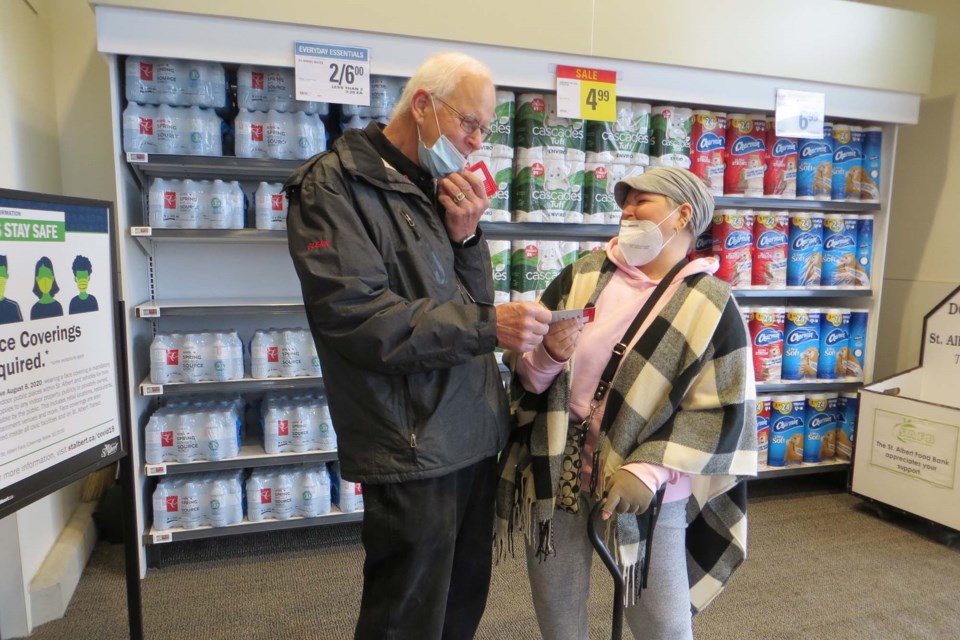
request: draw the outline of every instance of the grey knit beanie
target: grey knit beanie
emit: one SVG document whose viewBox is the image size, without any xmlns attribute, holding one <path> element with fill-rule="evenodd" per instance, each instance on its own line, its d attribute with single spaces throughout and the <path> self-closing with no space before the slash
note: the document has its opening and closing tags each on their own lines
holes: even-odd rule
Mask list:
<svg viewBox="0 0 960 640">
<path fill-rule="evenodd" d="M 707 229 L 712 219 L 714 210 L 714 198 L 703 181 L 689 170 L 672 167 L 657 167 L 647 171 L 641 175 L 623 179 L 616 184 L 614 193 L 617 205 L 622 208 L 628 194 L 631 189 L 647 193 L 659 194 L 670 198 L 679 204 L 690 203 L 693 209 L 691 224 L 695 236 L 699 235 Z"/>
</svg>

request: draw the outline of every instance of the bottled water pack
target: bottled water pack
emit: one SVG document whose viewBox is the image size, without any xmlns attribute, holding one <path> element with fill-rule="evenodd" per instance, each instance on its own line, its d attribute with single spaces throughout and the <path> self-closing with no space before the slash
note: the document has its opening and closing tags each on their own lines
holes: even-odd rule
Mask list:
<svg viewBox="0 0 960 640">
<path fill-rule="evenodd" d="M 185 106 L 197 105 L 203 107 L 222 108 L 226 106 L 226 81 L 224 68 L 220 63 L 201 61 L 128 56 L 125 63 L 125 92 L 127 100 L 143 104 Z"/>
<path fill-rule="evenodd" d="M 197 106 L 181 107 L 162 104 L 158 106 L 143 105 L 131 101 L 123 112 L 123 148 L 125 152 L 136 152 L 204 156 L 222 156 L 222 120 L 214 111 Z"/>
<path fill-rule="evenodd" d="M 216 332 L 160 333 L 154 338 L 150 348 L 150 378 L 152 383 L 159 384 L 238 380 L 244 378 L 243 344 L 236 331 L 232 329 L 226 332 Z"/>
<path fill-rule="evenodd" d="M 253 158 L 266 158 L 286 160 L 305 160 L 326 149 L 326 132 L 324 124 L 317 114 L 308 114 L 302 111 L 284 112 L 271 109 L 267 112 L 246 110 L 241 108 L 234 121 L 235 152 L 236 157 Z"/>
<path fill-rule="evenodd" d="M 294 69 L 288 68 L 241 65 L 237 73 L 237 107 L 250 111 L 265 111 L 273 110 L 281 112 L 302 111 L 311 115 L 325 116 L 329 114 L 329 105 L 325 103 L 295 100 Z"/>
<path fill-rule="evenodd" d="M 337 440 L 325 394 L 284 396 L 266 395 L 261 405 L 261 415 L 263 430 L 264 450 L 269 454 L 314 451 L 331 451 L 337 449 Z"/>
<path fill-rule="evenodd" d="M 195 529 L 202 526 L 221 527 L 243 522 L 243 493 L 242 470 L 166 477 L 159 481 L 153 495 L 153 526 L 158 532 L 176 528 Z"/>
<path fill-rule="evenodd" d="M 405 78 L 377 75 L 370 75 L 370 106 L 345 104 L 341 105 L 341 119 L 356 116 L 369 119 L 389 118 L 407 82 Z"/>
<path fill-rule="evenodd" d="M 254 469 L 247 480 L 245 489 L 246 493 L 248 519 L 251 523 L 266 520 L 286 520 L 296 516 L 303 517 L 315 517 L 329 513 L 331 509 L 330 475 L 325 464 L 301 465 Z"/>
<path fill-rule="evenodd" d="M 345 513 L 360 511 L 364 509 L 361 484 L 343 480 L 340 474 L 340 469 L 339 462 L 335 462 L 331 464 L 331 490 L 333 503 L 337 505 L 340 510 Z"/>
<path fill-rule="evenodd" d="M 315 344 L 309 331 L 302 329 L 282 329 L 271 328 L 266 330 L 256 330 L 250 342 L 251 376 L 256 379 L 283 377 L 320 376 L 321 372 L 319 358 L 317 354 Z"/>
<path fill-rule="evenodd" d="M 246 198 L 238 181 L 206 180 L 197 181 L 188 179 L 180 180 L 153 178 L 148 194 L 148 224 L 155 228 L 210 229 L 244 229 Z"/>
<path fill-rule="evenodd" d="M 186 463 L 197 461 L 216 461 L 238 457 L 242 442 L 243 402 L 238 398 L 232 401 L 226 400 L 172 404 L 161 407 L 152 414 L 145 428 L 145 459 L 148 464 L 160 464 L 170 462 Z"/>
</svg>

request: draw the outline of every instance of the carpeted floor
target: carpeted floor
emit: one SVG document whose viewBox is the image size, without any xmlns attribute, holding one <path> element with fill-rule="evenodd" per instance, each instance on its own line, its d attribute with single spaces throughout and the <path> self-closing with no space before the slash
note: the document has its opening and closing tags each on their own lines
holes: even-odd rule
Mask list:
<svg viewBox="0 0 960 640">
<path fill-rule="evenodd" d="M 879 516 L 859 499 L 846 494 L 836 476 L 751 482 L 749 558 L 726 590 L 695 622 L 695 636 L 712 640 L 883 640 L 955 640 L 960 637 L 960 551 L 910 519 Z M 359 524 L 173 544 L 163 549 L 162 568 L 151 569 L 142 584 L 145 637 L 150 640 L 219 639 L 339 639 L 352 637 L 361 586 L 362 550 L 359 543 Z M 122 547 L 99 542 L 64 618 L 38 627 L 30 639 L 109 640 L 128 637 Z M 539 639 L 522 559 L 517 557 L 495 567 L 489 602 L 477 639 Z M 609 638 L 612 585 L 599 560 L 595 565 L 591 595 L 591 638 Z"/>
</svg>

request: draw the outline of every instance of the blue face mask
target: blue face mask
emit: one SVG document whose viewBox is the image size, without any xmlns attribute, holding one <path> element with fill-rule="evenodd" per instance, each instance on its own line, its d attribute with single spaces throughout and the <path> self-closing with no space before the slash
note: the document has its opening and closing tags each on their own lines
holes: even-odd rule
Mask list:
<svg viewBox="0 0 960 640">
<path fill-rule="evenodd" d="M 435 179 L 439 179 L 451 173 L 460 171 L 466 166 L 466 159 L 446 136 L 442 133 L 432 147 L 427 148 L 424 143 L 418 126 L 418 158 L 421 166 L 431 174 Z M 432 95 L 431 100 L 434 107 L 434 113 L 438 131 L 441 132 Z"/>
</svg>

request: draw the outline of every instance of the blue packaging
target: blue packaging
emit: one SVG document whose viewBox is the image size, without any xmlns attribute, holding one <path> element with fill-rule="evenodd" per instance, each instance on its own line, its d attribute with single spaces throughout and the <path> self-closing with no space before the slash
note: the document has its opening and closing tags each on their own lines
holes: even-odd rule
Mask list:
<svg viewBox="0 0 960 640">
<path fill-rule="evenodd" d="M 837 201 L 859 201 L 863 171 L 863 127 L 846 125 L 835 125 L 833 129 L 833 139 L 834 143 L 832 177 L 831 199 Z"/>
<path fill-rule="evenodd" d="M 863 132 L 863 167 L 860 198 L 862 201 L 879 202 L 880 198 L 881 175 L 882 131 L 881 127 L 866 127 Z"/>
<path fill-rule="evenodd" d="M 790 212 L 788 235 L 787 286 L 800 287 L 819 286 L 821 281 L 823 253 L 823 214 L 818 212 Z"/>
<path fill-rule="evenodd" d="M 833 144 L 833 124 L 825 123 L 823 129 L 823 139 L 799 139 L 798 149 L 797 198 L 803 200 L 830 200 L 832 191 L 834 149 Z"/>
<path fill-rule="evenodd" d="M 820 343 L 820 334 L 821 314 L 820 309 L 812 308 L 789 307 L 786 311 L 784 346 L 784 351 L 781 376 L 783 380 L 811 380 L 817 377 Z"/>
<path fill-rule="evenodd" d="M 804 395 L 778 395 L 771 398 L 770 437 L 767 465 L 780 467 L 802 463 L 804 444 L 805 400 Z"/>
<path fill-rule="evenodd" d="M 856 259 L 858 240 L 858 231 L 859 221 L 857 215 L 845 214 L 825 214 L 823 221 L 823 260 L 820 285 L 833 287 L 857 285 L 856 268 Z"/>
<path fill-rule="evenodd" d="M 836 453 L 837 460 L 851 461 L 855 436 L 859 401 L 857 392 L 844 392 L 839 395 L 837 405 Z"/>
<path fill-rule="evenodd" d="M 867 330 L 869 311 L 851 311 L 850 316 L 849 339 L 849 355 L 846 362 L 846 376 L 858 380 L 863 380 L 864 370 Z"/>
<path fill-rule="evenodd" d="M 833 380 L 846 377 L 846 362 L 850 354 L 849 342 L 850 322 L 850 309 L 833 308 L 824 310 L 821 314 L 820 331 L 820 345 L 817 372 L 817 378 L 823 380 Z"/>
<path fill-rule="evenodd" d="M 757 442 L 758 464 L 767 464 L 767 457 L 770 435 L 771 401 L 771 396 L 758 396 L 756 403 L 757 429 Z"/>
<path fill-rule="evenodd" d="M 872 214 L 863 214 L 858 216 L 857 237 L 857 250 L 856 254 L 857 264 L 856 268 L 857 272 L 856 276 L 858 281 L 857 286 L 870 287 L 870 281 L 872 262 L 872 255 L 874 228 L 874 219 Z"/>
<path fill-rule="evenodd" d="M 803 461 L 807 463 L 818 463 L 835 458 L 837 407 L 837 394 L 816 394 L 806 396 Z"/>
</svg>

